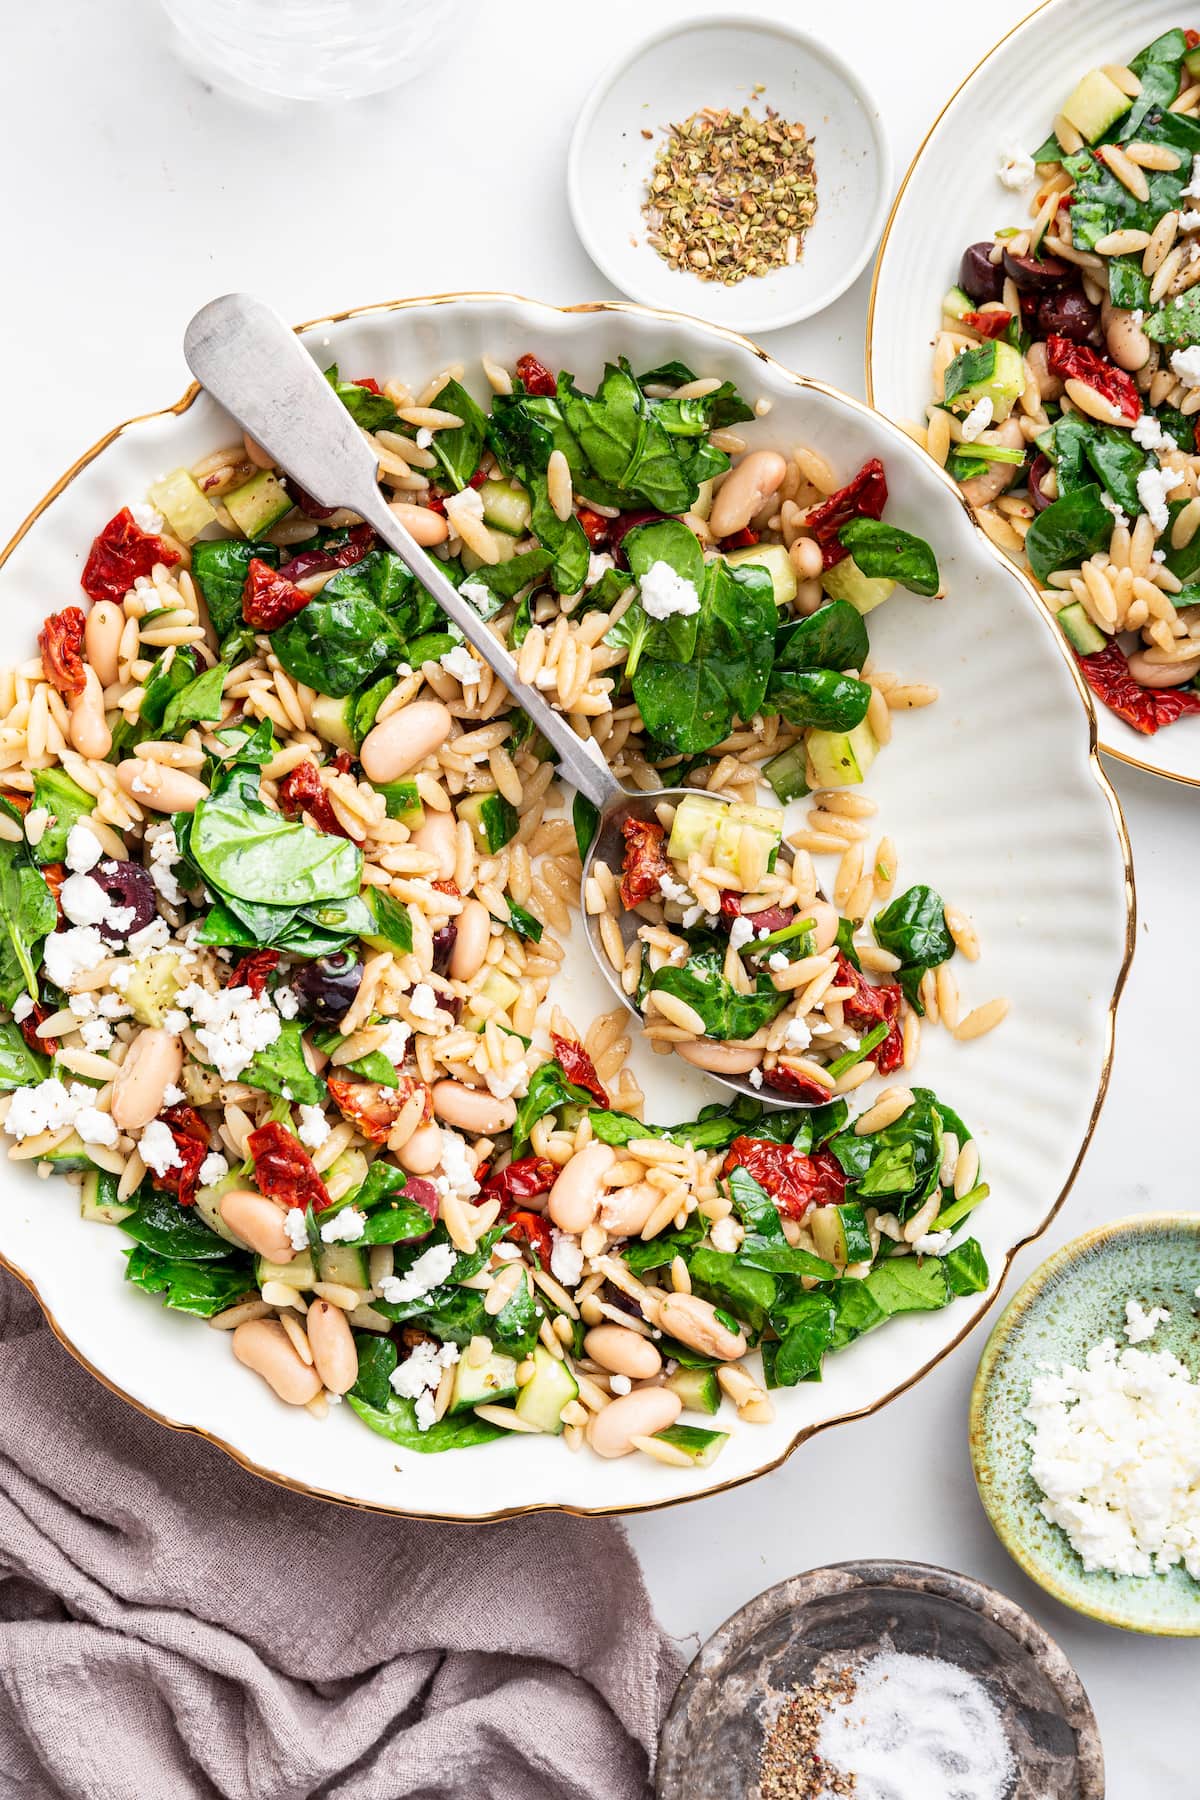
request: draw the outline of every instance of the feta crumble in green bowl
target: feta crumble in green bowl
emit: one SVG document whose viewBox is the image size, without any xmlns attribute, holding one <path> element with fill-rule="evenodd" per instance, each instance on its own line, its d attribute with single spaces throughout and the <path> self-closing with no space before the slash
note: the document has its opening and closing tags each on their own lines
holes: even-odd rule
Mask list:
<svg viewBox="0 0 1200 1800">
<path fill-rule="evenodd" d="M 1200 1636 L 1200 1390 L 1200 1215 L 1153 1214 L 1127 1218 L 1084 1235 L 1051 1255 L 1016 1295 L 992 1331 L 973 1384 L 969 1442 L 979 1494 L 994 1530 L 1021 1568 L 1053 1597 L 1086 1617 L 1124 1629 L 1165 1636 Z"/>
</svg>

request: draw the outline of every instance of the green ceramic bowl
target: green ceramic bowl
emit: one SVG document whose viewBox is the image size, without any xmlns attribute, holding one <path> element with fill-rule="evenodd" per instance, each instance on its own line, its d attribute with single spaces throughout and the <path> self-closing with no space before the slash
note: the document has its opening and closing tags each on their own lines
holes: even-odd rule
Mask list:
<svg viewBox="0 0 1200 1800">
<path fill-rule="evenodd" d="M 1011 1301 L 989 1337 L 973 1386 L 970 1411 L 970 1445 L 975 1477 L 984 1508 L 1001 1542 L 1027 1574 L 1057 1600 L 1087 1617 L 1124 1629 L 1157 1635 L 1200 1636 L 1200 1584 L 1180 1568 L 1145 1579 L 1087 1571 L 1063 1531 L 1045 1520 L 1038 1509 L 1040 1494 L 1029 1474 L 1028 1428 L 1023 1419 L 1033 1377 L 1042 1362 L 1081 1364 L 1088 1349 L 1108 1335 L 1124 1345 L 1125 1301 L 1169 1308 L 1172 1316 L 1143 1348 L 1168 1349 L 1200 1376 L 1200 1214 L 1135 1215 L 1076 1238 L 1045 1261 Z"/>
</svg>

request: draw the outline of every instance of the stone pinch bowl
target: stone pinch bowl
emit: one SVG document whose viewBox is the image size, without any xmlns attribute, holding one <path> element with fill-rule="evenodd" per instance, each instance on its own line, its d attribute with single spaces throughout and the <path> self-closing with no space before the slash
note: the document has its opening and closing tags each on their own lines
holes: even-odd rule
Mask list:
<svg viewBox="0 0 1200 1800">
<path fill-rule="evenodd" d="M 1152 1635 L 1200 1637 L 1200 1584 L 1181 1567 L 1146 1578 L 1087 1570 L 1063 1531 L 1041 1516 L 1041 1494 L 1030 1477 L 1029 1427 L 1023 1419 L 1033 1378 L 1041 1362 L 1082 1364 L 1088 1350 L 1110 1335 L 1124 1348 L 1125 1303 L 1130 1299 L 1171 1312 L 1141 1349 L 1170 1351 L 1200 1378 L 1200 1213 L 1136 1215 L 1093 1230 L 1057 1250 L 1030 1277 L 1000 1317 L 983 1352 L 973 1386 L 970 1409 L 970 1451 L 980 1497 L 994 1531 L 1024 1572 L 1059 1602 L 1100 1623 Z"/>
<path fill-rule="evenodd" d="M 980 1679 L 1000 1712 L 1018 1774 L 1005 1800 L 1104 1800 L 1103 1751 L 1090 1703 L 1076 1673 L 1057 1644 L 1015 1603 L 980 1582 L 937 1567 L 909 1562 L 848 1562 L 806 1572 L 765 1591 L 726 1621 L 701 1649 L 680 1683 L 660 1734 L 656 1800 L 758 1800 L 758 1765 L 765 1736 L 794 1688 L 843 1667 L 859 1665 L 881 1650 L 938 1657 Z"/>
</svg>

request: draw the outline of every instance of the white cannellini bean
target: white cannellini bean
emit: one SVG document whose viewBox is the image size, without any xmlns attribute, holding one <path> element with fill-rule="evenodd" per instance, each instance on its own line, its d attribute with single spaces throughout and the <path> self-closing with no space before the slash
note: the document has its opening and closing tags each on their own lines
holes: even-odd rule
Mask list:
<svg viewBox="0 0 1200 1800">
<path fill-rule="evenodd" d="M 274 1263 L 286 1264 L 292 1261 L 296 1253 L 285 1229 L 285 1211 L 278 1203 L 251 1189 L 232 1189 L 221 1196 L 218 1208 L 221 1218 L 230 1231 L 258 1255 Z"/>
<path fill-rule="evenodd" d="M 232 1334 L 232 1347 L 238 1360 L 262 1376 L 280 1399 L 290 1405 L 303 1406 L 316 1397 L 323 1385 L 315 1366 L 305 1365 L 277 1320 L 257 1319 L 239 1325 Z"/>
<path fill-rule="evenodd" d="M 767 498 L 779 488 L 787 471 L 787 464 L 782 454 L 769 450 L 756 450 L 746 454 L 725 478 L 714 499 L 709 520 L 710 530 L 715 538 L 720 539 L 744 529 Z"/>
<path fill-rule="evenodd" d="M 485 1089 L 475 1089 L 451 1080 L 442 1080 L 435 1083 L 431 1090 L 434 1109 L 438 1116 L 451 1126 L 474 1135 L 493 1134 L 511 1127 L 516 1117 L 516 1104 L 511 1098 L 498 1098 Z"/>
<path fill-rule="evenodd" d="M 132 1041 L 114 1081 L 111 1103 L 112 1118 L 120 1131 L 140 1130 L 157 1117 L 163 1106 L 166 1088 L 178 1084 L 182 1070 L 183 1054 L 181 1039 L 175 1034 L 160 1028 L 142 1030 Z"/>
<path fill-rule="evenodd" d="M 448 707 L 437 701 L 418 701 L 403 707 L 372 728 L 362 744 L 360 755 L 363 770 L 371 782 L 388 783 L 406 775 L 449 738 L 452 722 Z"/>
<path fill-rule="evenodd" d="M 675 1423 L 682 1409 L 682 1403 L 678 1395 L 663 1386 L 636 1390 L 611 1402 L 590 1418 L 587 1428 L 588 1442 L 595 1453 L 606 1458 L 616 1458 L 631 1453 L 635 1447 L 633 1438 L 651 1436 Z"/>
<path fill-rule="evenodd" d="M 592 1141 L 570 1159 L 557 1178 L 551 1190 L 547 1208 L 549 1216 L 560 1230 L 576 1234 L 582 1232 L 594 1219 L 602 1197 L 604 1178 L 617 1159 L 611 1146 Z"/>
<path fill-rule="evenodd" d="M 192 812 L 209 791 L 204 783 L 194 776 L 166 765 L 129 757 L 116 766 L 117 781 L 123 791 L 143 808 L 163 813 Z"/>
</svg>

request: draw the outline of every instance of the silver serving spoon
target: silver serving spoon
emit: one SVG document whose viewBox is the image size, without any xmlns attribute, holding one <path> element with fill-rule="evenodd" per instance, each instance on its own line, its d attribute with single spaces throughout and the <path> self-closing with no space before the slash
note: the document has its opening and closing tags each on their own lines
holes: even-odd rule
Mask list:
<svg viewBox="0 0 1200 1800">
<path fill-rule="evenodd" d="M 601 857 L 613 871 L 623 867 L 623 820 L 651 820 L 664 802 L 674 807 L 692 788 L 667 788 L 632 794 L 618 782 L 595 743 L 581 739 L 540 690 L 519 679 L 515 659 L 390 509 L 378 483 L 378 465 L 367 440 L 298 337 L 272 309 L 252 296 L 234 293 L 211 301 L 191 321 L 184 336 L 184 354 L 192 373 L 233 419 L 322 506 L 347 508 L 360 516 L 420 581 L 556 751 L 563 777 L 599 809 L 600 817 L 583 873 L 585 887 L 593 865 Z M 759 1058 L 737 1046 L 702 1040 L 687 1058 L 729 1088 L 761 1099 L 744 1072 Z M 600 940 L 599 919 L 582 908 L 590 949 L 615 995 L 640 1020 L 634 999 L 626 994 Z M 642 920 L 624 911 L 616 919 L 626 946 L 632 941 Z"/>
</svg>

